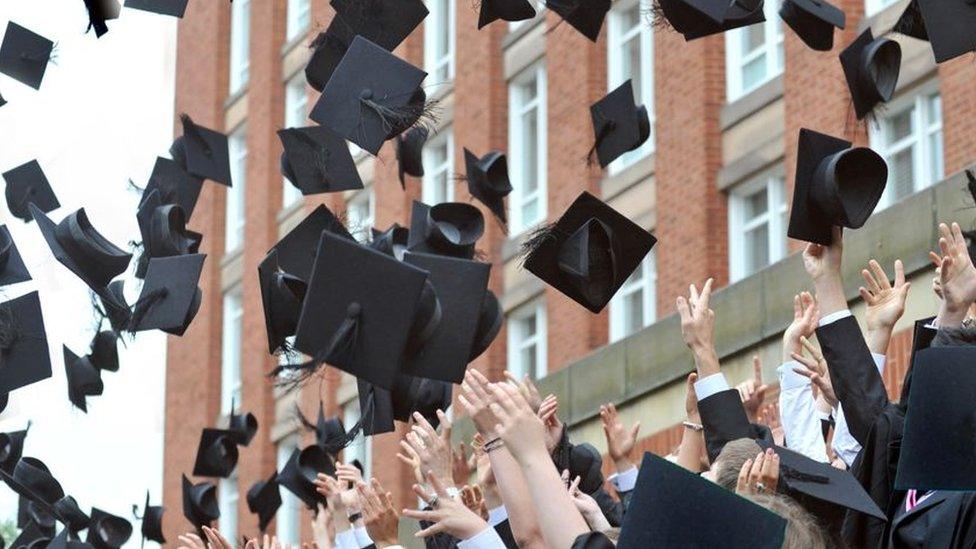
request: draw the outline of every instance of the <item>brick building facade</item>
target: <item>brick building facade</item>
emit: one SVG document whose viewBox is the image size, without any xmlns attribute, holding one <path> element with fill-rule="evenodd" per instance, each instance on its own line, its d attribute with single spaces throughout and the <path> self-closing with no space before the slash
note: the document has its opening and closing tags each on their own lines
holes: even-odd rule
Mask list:
<svg viewBox="0 0 976 549">
<path fill-rule="evenodd" d="M 509 197 L 509 231 L 489 220 L 478 249 L 493 263 L 491 285 L 506 311 L 506 325 L 493 346 L 472 365 L 499 379 L 506 368 L 538 377 L 544 390 L 560 395 L 563 417 L 577 437 L 603 444 L 595 413 L 600 402 L 616 401 L 626 420 L 642 419 L 645 449 L 664 453 L 677 443 L 684 398 L 682 377 L 692 366 L 678 336 L 673 299 L 691 283 L 713 275 L 724 289 L 715 298 L 719 352 L 732 380 L 745 377 L 749 355 L 760 353 L 771 376 L 779 358 L 779 335 L 790 319 L 791 296 L 807 284 L 795 251 L 801 246 L 785 237 L 798 128 L 806 127 L 872 146 L 890 162 L 889 188 L 876 216 L 847 242 L 845 278 L 854 299 L 859 270 L 870 256 L 889 264 L 901 257 L 916 284 L 902 328 L 893 340 L 885 377 L 894 395 L 906 366 L 911 320 L 932 310 L 925 253 L 935 242 L 934 220 L 961 217 L 962 184 L 955 174 L 976 160 L 976 135 L 969 122 L 976 113 L 976 66 L 965 56 L 937 67 L 927 44 L 898 36 L 905 54 L 897 94 L 873 125 L 855 124 L 837 53 L 870 25 L 878 35 L 892 26 L 906 0 L 839 0 L 847 15 L 847 30 L 836 32 L 833 52 L 812 52 L 777 18 L 777 1 L 767 1 L 767 23 L 687 43 L 676 33 L 649 25 L 647 0 L 616 0 L 597 43 L 592 43 L 544 9 L 535 20 L 514 24 L 497 22 L 477 32 L 477 7 L 460 0 L 427 0 L 431 16 L 395 53 L 428 71 L 427 93 L 441 104 L 437 132 L 424 151 L 425 176 L 400 188 L 392 144 L 386 144 L 377 158 L 356 154 L 365 190 L 303 199 L 281 179 L 277 128 L 312 124 L 305 117 L 319 95 L 306 86 L 303 72 L 311 39 L 328 25 L 333 14 L 327 0 L 237 0 L 233 3 L 193 1 L 179 25 L 176 110 L 230 135 L 235 188 L 206 185 L 191 226 L 206 235 L 202 249 L 209 255 L 201 281 L 205 300 L 186 336 L 168 340 L 164 499 L 167 508 L 166 535 L 171 540 L 188 526 L 180 514 L 180 475 L 191 470 L 200 428 L 225 421 L 232 399 L 259 418 L 260 434 L 242 454 L 235 477 L 219 482 L 223 531 L 254 535 L 257 521 L 244 504 L 246 489 L 281 465 L 294 448 L 310 441 L 293 420 L 296 404 L 312 416 L 321 397 L 327 411 L 353 423 L 358 415 L 354 380 L 333 370 L 299 394 L 283 395 L 265 377 L 277 359 L 268 355 L 256 271 L 267 250 L 320 202 L 343 214 L 356 233 L 408 222 L 411 201 L 472 200 L 453 174 L 463 171 L 463 148 L 480 155 L 492 149 L 506 150 L 515 192 Z M 558 216 L 583 189 L 599 196 L 661 239 L 655 249 L 603 314 L 592 314 L 518 268 L 515 253 L 528 228 Z M 588 106 L 627 79 L 633 79 L 638 100 L 648 107 L 654 130 L 648 144 L 603 170 L 585 163 L 593 138 Z M 352 445 L 345 458 L 359 457 L 403 505 L 410 504 L 412 476 L 395 458 L 397 435 L 389 434 Z M 308 516 L 284 489 L 285 502 L 273 527 L 286 542 L 309 538 Z M 471 428 L 461 421 L 459 437 Z"/>
</svg>

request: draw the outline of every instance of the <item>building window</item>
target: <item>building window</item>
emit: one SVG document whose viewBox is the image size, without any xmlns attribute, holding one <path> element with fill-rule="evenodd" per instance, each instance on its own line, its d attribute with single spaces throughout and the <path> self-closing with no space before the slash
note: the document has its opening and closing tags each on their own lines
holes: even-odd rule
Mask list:
<svg viewBox="0 0 976 549">
<path fill-rule="evenodd" d="M 276 514 L 276 536 L 281 543 L 296 545 L 300 542 L 300 526 L 299 521 L 300 517 L 301 501 L 289 489 L 280 490 L 282 503 Z M 277 443 L 277 470 L 282 471 L 293 453 L 297 448 L 296 437 L 290 436 Z"/>
<path fill-rule="evenodd" d="M 546 172 L 547 168 L 546 151 L 546 74 L 544 65 L 540 64 L 525 71 L 511 82 L 509 88 L 510 100 L 509 165 L 513 189 L 509 205 L 511 212 L 511 226 L 514 234 L 524 231 L 546 218 Z"/>
<path fill-rule="evenodd" d="M 250 0 L 239 0 L 231 4 L 231 30 L 230 35 L 231 39 L 230 50 L 230 93 L 234 94 L 241 90 L 249 81 L 249 36 L 250 14 Z"/>
<path fill-rule="evenodd" d="M 228 540 L 236 540 L 238 523 L 237 519 L 239 495 L 237 474 L 235 471 L 230 477 L 220 480 L 218 484 L 218 504 L 220 515 L 218 522 L 218 528 L 221 534 Z"/>
<path fill-rule="evenodd" d="M 305 32 L 309 25 L 310 21 L 310 0 L 288 0 L 287 11 L 287 40 L 290 42 Z"/>
<path fill-rule="evenodd" d="M 233 186 L 226 189 L 225 232 L 225 253 L 230 253 L 236 251 L 242 246 L 244 238 L 245 214 L 246 163 L 247 157 L 246 128 L 241 128 L 230 135 L 228 145 L 232 180 Z"/>
<path fill-rule="evenodd" d="M 888 181 L 879 207 L 886 207 L 941 180 L 944 174 L 941 99 L 939 93 L 928 91 L 893 103 L 876 128 L 871 128 L 871 146 L 886 160 L 888 167 Z"/>
<path fill-rule="evenodd" d="M 651 124 L 651 134 L 647 141 L 637 149 L 627 152 L 609 166 L 611 174 L 616 173 L 649 154 L 654 148 L 654 90 L 653 39 L 652 28 L 642 15 L 650 9 L 648 0 L 618 0 L 611 11 L 608 23 L 608 90 L 614 90 L 628 80 L 632 81 L 636 104 L 646 106 Z"/>
<path fill-rule="evenodd" d="M 886 8 L 898 2 L 898 0 L 865 0 L 865 15 L 870 16 L 878 13 L 882 11 Z"/>
<path fill-rule="evenodd" d="M 431 205 L 454 201 L 454 153 L 452 132 L 449 130 L 440 134 L 426 144 L 423 153 L 424 176 L 422 184 L 422 199 L 424 203 Z"/>
<path fill-rule="evenodd" d="M 349 229 L 353 236 L 357 238 L 360 242 L 367 242 L 371 237 L 371 230 L 374 225 L 375 215 L 375 197 L 372 186 L 368 186 L 355 194 L 347 203 L 346 215 Z"/>
<path fill-rule="evenodd" d="M 624 283 L 610 302 L 610 341 L 617 341 L 630 335 L 653 323 L 656 318 L 656 252 L 652 249 L 639 266 Z"/>
<path fill-rule="evenodd" d="M 785 257 L 787 250 L 786 234 L 788 209 L 782 176 L 777 175 L 758 178 L 731 191 L 729 203 L 730 275 L 733 281 L 744 278 Z"/>
<path fill-rule="evenodd" d="M 424 48 L 425 68 L 431 78 L 433 83 L 440 84 L 452 79 L 454 75 L 455 9 L 456 0 L 427 0 L 429 15 L 425 20 L 424 37 Z"/>
<path fill-rule="evenodd" d="M 764 7 L 766 22 L 745 27 L 726 32 L 727 72 L 727 93 L 730 103 L 781 74 L 784 66 L 783 31 L 781 20 L 777 13 L 779 2 L 766 2 Z"/>
<path fill-rule="evenodd" d="M 544 0 L 527 0 L 532 5 L 536 12 L 536 19 L 544 17 L 543 12 L 546 8 Z M 531 20 L 522 20 L 524 21 L 509 22 L 509 32 L 515 31 L 529 23 Z"/>
<path fill-rule="evenodd" d="M 236 288 L 225 293 L 223 297 L 221 387 L 221 413 L 227 416 L 232 410 L 232 402 L 241 405 L 241 370 L 240 366 L 241 356 L 242 320 L 242 297 L 240 288 Z"/>
<path fill-rule="evenodd" d="M 307 100 L 308 96 L 306 91 L 304 75 L 300 74 L 286 83 L 285 106 L 285 128 L 303 127 L 307 119 Z M 283 207 L 287 207 L 301 200 L 302 194 L 300 190 L 285 178 L 283 178 Z"/>
<path fill-rule="evenodd" d="M 363 465 L 363 478 L 368 480 L 371 476 L 371 437 L 365 437 L 361 431 L 356 438 L 343 450 L 343 461 L 347 464 L 357 460 Z M 347 432 L 361 419 L 361 413 L 358 398 L 345 403 L 342 407 L 342 418 L 343 424 Z"/>
<path fill-rule="evenodd" d="M 508 316 L 508 362 L 509 370 L 518 378 L 528 375 L 535 379 L 543 378 L 547 373 L 546 350 L 547 343 L 546 336 L 546 314 L 544 301 L 540 300 L 514 310 Z"/>
</svg>

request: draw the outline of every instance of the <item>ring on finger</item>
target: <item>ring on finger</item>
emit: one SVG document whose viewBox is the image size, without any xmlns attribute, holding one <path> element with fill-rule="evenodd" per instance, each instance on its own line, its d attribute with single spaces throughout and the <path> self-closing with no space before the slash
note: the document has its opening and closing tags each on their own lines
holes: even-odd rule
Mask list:
<svg viewBox="0 0 976 549">
<path fill-rule="evenodd" d="M 757 493 L 761 493 L 765 492 L 766 488 L 763 482 L 756 482 L 755 486 Z"/>
<path fill-rule="evenodd" d="M 428 504 L 432 509 L 436 508 L 436 506 L 439 500 L 439 496 L 435 494 L 428 502 Z"/>
</svg>

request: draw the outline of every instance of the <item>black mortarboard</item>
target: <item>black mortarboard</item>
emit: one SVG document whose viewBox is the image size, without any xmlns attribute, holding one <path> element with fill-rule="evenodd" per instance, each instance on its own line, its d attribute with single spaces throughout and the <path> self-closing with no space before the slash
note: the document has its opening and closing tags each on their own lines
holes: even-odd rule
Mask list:
<svg viewBox="0 0 976 549">
<path fill-rule="evenodd" d="M 504 316 L 501 306 L 496 296 L 491 290 L 487 290 L 484 297 L 484 301 L 482 305 L 477 328 L 469 359 L 469 362 L 474 360 L 484 353 L 495 339 L 499 333 L 503 322 Z"/>
<path fill-rule="evenodd" d="M 54 505 L 65 497 L 62 487 L 50 472 L 48 468 L 41 460 L 31 457 L 22 457 L 16 464 L 11 473 L 0 469 L 0 476 L 10 489 L 38 505 L 46 511 L 51 511 Z"/>
<path fill-rule="evenodd" d="M 546 5 L 574 28 L 593 42 L 597 42 L 605 17 L 611 6 L 611 0 L 546 0 Z"/>
<path fill-rule="evenodd" d="M 595 313 L 600 312 L 640 263 L 657 241 L 655 237 L 589 193 L 583 192 L 556 223 L 538 230 L 523 247 L 525 254 L 524 267 L 544 281 Z"/>
<path fill-rule="evenodd" d="M 47 546 L 49 539 L 44 534 L 39 526 L 30 521 L 22 530 L 17 537 L 11 544 L 11 549 L 31 549 L 35 548 L 39 549 Z"/>
<path fill-rule="evenodd" d="M 29 205 L 32 203 L 45 213 L 60 207 L 58 200 L 39 164 L 35 159 L 2 174 L 6 183 L 5 196 L 8 208 L 12 215 L 26 222 L 30 222 L 33 218 L 30 212 Z"/>
<path fill-rule="evenodd" d="M 0 225 L 0 287 L 31 280 L 32 278 L 6 225 Z"/>
<path fill-rule="evenodd" d="M 272 250 L 277 252 L 278 265 L 281 270 L 306 282 L 310 279 L 316 256 L 317 246 L 323 231 L 328 231 L 354 242 L 354 240 L 340 220 L 324 205 L 319 206 L 275 244 Z"/>
<path fill-rule="evenodd" d="M 624 549 L 643 547 L 710 547 L 779 549 L 783 544 L 787 521 L 776 514 L 679 466 L 653 454 L 645 453 L 628 512 L 624 518 L 617 547 Z"/>
<path fill-rule="evenodd" d="M 49 537 L 54 534 L 57 521 L 53 514 L 49 510 L 25 497 L 22 495 L 18 495 L 18 504 L 17 527 L 23 529 L 27 524 L 32 522 L 39 527 L 44 534 Z"/>
<path fill-rule="evenodd" d="M 363 185 L 347 143 L 327 127 L 319 126 L 298 128 L 279 129 L 278 134 L 283 146 L 283 150 L 280 161 L 282 174 L 306 196 L 316 194 L 361 189 Z"/>
<path fill-rule="evenodd" d="M 481 0 L 478 27 L 479 30 L 491 23 L 497 20 L 502 20 L 510 22 L 517 22 L 531 19 L 536 16 L 536 11 L 532 3 L 527 0 Z"/>
<path fill-rule="evenodd" d="M 238 460 L 238 452 L 235 433 L 229 430 L 204 428 L 201 434 L 193 471 L 193 476 L 228 478 L 235 468 Z"/>
<path fill-rule="evenodd" d="M 177 204 L 183 208 L 187 221 L 191 218 L 201 191 L 203 180 L 186 172 L 179 164 L 172 160 L 158 156 L 153 170 L 142 196 L 142 201 L 149 197 L 153 191 L 158 191 L 161 203 L 166 204 Z"/>
<path fill-rule="evenodd" d="M 650 136 L 650 123 L 646 107 L 636 105 L 631 81 L 628 80 L 603 98 L 591 106 L 590 110 L 595 136 L 595 143 L 593 147 L 599 160 L 601 167 L 605 167 L 618 157 L 641 146 Z"/>
<path fill-rule="evenodd" d="M 278 473 L 274 471 L 268 480 L 260 480 L 253 484 L 248 491 L 246 497 L 248 507 L 251 513 L 259 515 L 259 527 L 260 531 L 264 532 L 282 503 L 277 479 Z"/>
<path fill-rule="evenodd" d="M 443 255 L 465 259 L 473 259 L 475 252 L 475 245 L 484 232 L 484 216 L 478 208 L 470 204 L 457 202 L 442 203 L 430 206 L 414 200 L 412 208 L 408 245 L 409 251 Z"/>
<path fill-rule="evenodd" d="M 208 526 L 220 517 L 220 509 L 217 501 L 215 485 L 209 482 L 194 484 L 183 474 L 182 479 L 182 503 L 184 516 L 198 529 L 204 526 Z"/>
<path fill-rule="evenodd" d="M 182 18 L 185 12 L 188 0 L 125 0 L 125 7 L 147 11 L 163 15 L 173 16 L 178 18 Z"/>
<path fill-rule="evenodd" d="M 270 353 L 273 354 L 285 345 L 287 338 L 295 334 L 307 286 L 305 281 L 282 270 L 278 263 L 278 252 L 274 248 L 258 266 L 259 282 L 265 319 L 265 323 Z"/>
<path fill-rule="evenodd" d="M 973 31 L 976 26 L 976 6 L 968 1 L 916 0 L 920 9 L 937 64 L 976 50 L 976 35 Z"/>
<path fill-rule="evenodd" d="M 315 364 L 324 362 L 384 387 L 392 387 L 407 340 L 413 317 L 427 273 L 367 247 L 323 231 L 296 334 L 295 347 L 307 355 L 315 357 Z"/>
<path fill-rule="evenodd" d="M 234 411 L 232 405 L 232 410 L 230 415 L 228 431 L 230 432 L 232 438 L 236 444 L 243 446 L 248 446 L 256 434 L 258 429 L 258 422 L 253 413 L 239 414 Z"/>
<path fill-rule="evenodd" d="M 76 538 L 74 533 L 69 528 L 65 528 L 52 539 L 45 549 L 93 549 L 95 546 L 88 542 L 83 542 Z"/>
<path fill-rule="evenodd" d="M 310 86 L 318 92 L 322 92 L 347 50 L 357 33 L 344 21 L 337 17 L 332 19 L 328 28 L 314 39 L 309 47 L 313 50 L 305 69 L 306 79 Z"/>
<path fill-rule="evenodd" d="M 429 13 L 422 0 L 332 0 L 331 5 L 336 11 L 336 18 L 345 22 L 359 35 L 390 51 L 394 50 L 424 19 Z"/>
<path fill-rule="evenodd" d="M 111 282 L 105 290 L 97 293 L 104 313 L 114 331 L 121 332 L 127 328 L 131 315 L 131 311 L 126 301 L 124 293 L 124 279 L 119 279 Z"/>
<path fill-rule="evenodd" d="M 468 189 L 470 194 L 488 207 L 491 212 L 504 224 L 506 223 L 506 212 L 504 199 L 513 189 L 509 178 L 506 155 L 500 151 L 491 151 L 479 158 L 465 147 L 464 151 Z"/>
<path fill-rule="evenodd" d="M 358 383 L 359 404 L 362 411 L 362 426 L 364 434 L 368 436 L 391 432 L 395 429 L 394 420 L 410 422 L 413 412 L 418 412 L 436 428 L 440 422 L 435 412 L 439 409 L 446 412 L 452 403 L 452 383 L 415 377 L 404 374 L 399 374 L 392 390 L 387 390 L 360 379 Z"/>
<path fill-rule="evenodd" d="M 887 181 L 888 170 L 884 159 L 869 148 L 852 148 L 850 142 L 819 133 L 805 128 L 801 128 L 798 141 L 797 162 L 788 236 L 800 240 L 826 245 L 831 244 L 831 226 L 837 226 L 858 229 L 867 221 L 881 197 Z"/>
<path fill-rule="evenodd" d="M 149 261 L 145 282 L 139 299 L 133 306 L 129 330 L 134 332 L 157 329 L 181 335 L 189 325 L 199 308 L 201 293 L 197 285 L 201 274 L 206 254 L 191 254 L 173 257 L 154 258 Z"/>
<path fill-rule="evenodd" d="M 934 347 L 917 351 L 912 368 L 913 376 L 895 482 L 896 489 L 968 491 L 976 490 L 976 413 L 972 405 L 972 395 L 976 393 L 976 372 L 973 368 L 976 352 L 972 346 Z"/>
<path fill-rule="evenodd" d="M 857 39 L 841 52 L 840 59 L 852 98 L 857 118 L 862 119 L 880 103 L 884 103 L 890 100 L 895 90 L 900 70 L 901 56 L 901 46 L 895 41 L 882 36 L 874 40 L 871 29 L 867 28 Z"/>
<path fill-rule="evenodd" d="M 93 507 L 91 513 L 91 522 L 88 530 L 87 541 L 96 549 L 116 549 L 122 546 L 131 536 L 133 528 L 130 522 L 123 518 Z"/>
<path fill-rule="evenodd" d="M 93 366 L 103 371 L 108 371 L 115 372 L 119 370 L 118 335 L 116 332 L 109 330 L 104 330 L 97 333 L 92 340 L 89 358 Z"/>
<path fill-rule="evenodd" d="M 845 29 L 845 15 L 843 11 L 824 0 L 784 0 L 779 11 L 780 16 L 807 46 L 818 51 L 828 51 L 832 49 L 834 28 Z"/>
<path fill-rule="evenodd" d="M 405 188 L 405 176 L 424 177 L 423 156 L 423 148 L 429 136 L 429 130 L 422 126 L 417 126 L 396 137 L 396 156 L 398 163 L 398 175 L 401 187 Z"/>
<path fill-rule="evenodd" d="M 167 204 L 163 202 L 159 191 L 153 190 L 142 202 L 137 213 L 137 220 L 142 238 L 143 251 L 137 264 L 136 274 L 137 278 L 144 278 L 149 260 L 153 258 L 172 257 L 193 253 L 198 246 L 194 236 L 186 228 L 187 219 L 183 208 L 176 204 Z"/>
<path fill-rule="evenodd" d="M 141 518 L 137 514 L 135 518 L 142 521 L 141 532 L 143 538 L 162 544 L 166 543 L 162 528 L 162 519 L 165 509 L 161 506 L 154 506 L 150 505 L 150 495 L 147 489 L 145 504 L 143 508 Z M 135 515 L 136 506 L 133 504 L 133 512 Z"/>
<path fill-rule="evenodd" d="M 403 261 L 429 272 L 429 280 L 435 292 L 439 314 L 421 320 L 421 325 L 410 331 L 412 337 L 402 371 L 409 375 L 458 383 L 462 381 L 470 356 L 485 296 L 491 265 L 487 263 L 421 253 L 407 253 Z"/>
<path fill-rule="evenodd" d="M 659 0 L 661 12 L 670 25 L 688 41 L 742 27 L 764 22 L 763 0 L 738 0 L 731 3 L 716 2 L 708 0 Z"/>
<path fill-rule="evenodd" d="M 183 135 L 174 142 L 170 150 L 174 160 L 187 172 L 197 177 L 207 179 L 232 187 L 232 179 L 230 167 L 228 137 L 224 134 L 196 124 L 186 113 L 181 115 Z"/>
<path fill-rule="evenodd" d="M 67 380 L 68 396 L 74 406 L 87 413 L 86 396 L 100 396 L 104 389 L 99 370 L 93 366 L 87 356 L 79 357 L 66 346 L 63 346 L 64 366 Z"/>
<path fill-rule="evenodd" d="M 374 155 L 378 153 L 383 142 L 410 127 L 425 113 L 425 101 L 416 102 L 416 93 L 424 91 L 420 87 L 426 73 L 365 38 L 356 36 L 310 114 L 310 118 Z"/>
<path fill-rule="evenodd" d="M 1 93 L 0 95 L 0 107 L 4 106 L 7 102 L 3 97 Z"/>
<path fill-rule="evenodd" d="M 0 304 L 0 366 L 4 374 L 0 378 L 0 394 L 6 394 L 14 390 L 51 377 L 51 366 L 41 307 L 37 292 L 32 292 Z"/>
<path fill-rule="evenodd" d="M 89 15 L 89 29 L 94 29 L 99 38 L 109 30 L 106 24 L 106 20 L 113 20 L 118 18 L 121 10 L 121 7 L 117 0 L 84 0 L 85 5 Z"/>
<path fill-rule="evenodd" d="M 0 433 L 0 469 L 12 474 L 15 465 L 20 459 L 23 453 L 24 443 L 30 427 L 30 423 L 26 428 L 20 431 L 16 431 Z"/>
<path fill-rule="evenodd" d="M 286 488 L 302 501 L 309 509 L 316 509 L 318 503 L 328 505 L 325 497 L 318 493 L 314 483 L 318 473 L 335 474 L 335 458 L 329 454 L 318 445 L 310 445 L 301 450 L 295 449 L 284 467 L 278 475 L 277 480 L 278 484 Z"/>
<path fill-rule="evenodd" d="M 123 273 L 127 268 L 132 256 L 109 241 L 94 228 L 83 208 L 67 216 L 57 225 L 32 203 L 30 207 L 32 215 L 55 258 L 96 292 L 103 290 L 113 278 Z"/>
<path fill-rule="evenodd" d="M 409 244 L 409 229 L 402 227 L 398 223 L 394 223 L 385 231 L 379 231 L 371 228 L 372 236 L 369 246 L 374 249 L 402 261 L 403 256 L 406 251 Z"/>
<path fill-rule="evenodd" d="M 898 33 L 924 41 L 928 41 L 929 37 L 918 0 L 912 0 L 906 6 L 906 8 L 893 27 L 892 32 Z"/>
<path fill-rule="evenodd" d="M 9 20 L 0 50 L 0 72 L 17 80 L 35 89 L 39 89 L 54 47 L 53 42 Z"/>
</svg>

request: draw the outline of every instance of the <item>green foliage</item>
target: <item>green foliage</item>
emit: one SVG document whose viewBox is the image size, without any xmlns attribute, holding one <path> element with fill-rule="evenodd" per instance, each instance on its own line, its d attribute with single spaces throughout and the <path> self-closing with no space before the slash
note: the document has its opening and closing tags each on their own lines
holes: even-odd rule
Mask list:
<svg viewBox="0 0 976 549">
<path fill-rule="evenodd" d="M 12 542 L 16 539 L 19 534 L 19 530 L 14 520 L 8 520 L 10 519 L 0 522 L 0 537 L 2 537 L 5 543 L 5 545 L 9 547 Z"/>
</svg>

